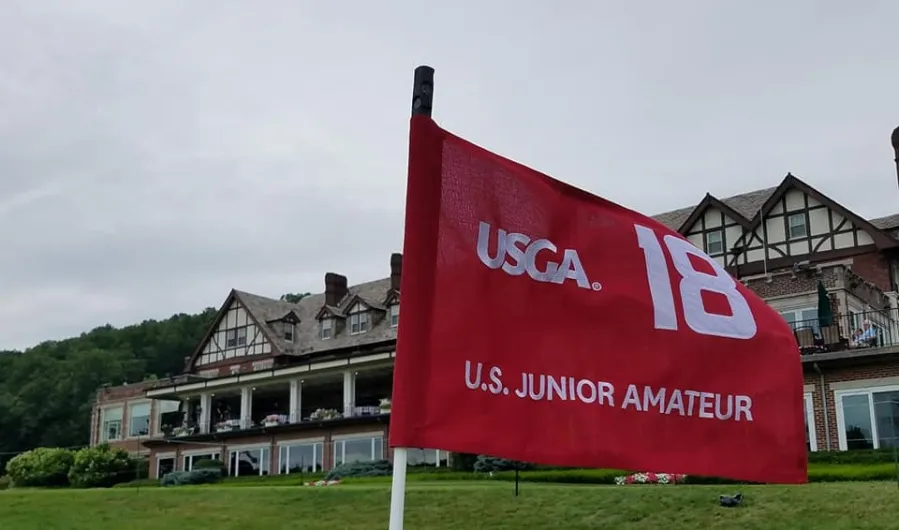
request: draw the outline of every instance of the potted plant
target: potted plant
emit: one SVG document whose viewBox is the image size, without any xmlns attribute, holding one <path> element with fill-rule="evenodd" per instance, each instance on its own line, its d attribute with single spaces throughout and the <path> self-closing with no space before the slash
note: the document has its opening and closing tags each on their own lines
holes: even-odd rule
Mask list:
<svg viewBox="0 0 899 530">
<path fill-rule="evenodd" d="M 391 409 L 391 402 L 390 398 L 381 398 L 379 406 L 381 414 L 386 414 L 390 413 Z"/>
<path fill-rule="evenodd" d="M 341 414 L 335 409 L 325 409 L 319 408 L 310 415 L 310 419 L 314 421 L 328 420 L 340 418 Z"/>
<path fill-rule="evenodd" d="M 280 416 L 277 414 L 269 414 L 264 418 L 263 423 L 265 427 L 272 427 L 280 425 L 281 421 L 280 420 Z"/>
<path fill-rule="evenodd" d="M 191 434 L 191 429 L 187 427 L 183 426 L 178 426 L 180 427 L 175 427 L 172 431 L 172 435 L 175 437 L 187 436 Z"/>
<path fill-rule="evenodd" d="M 218 433 L 224 432 L 228 432 L 232 430 L 232 426 L 228 423 L 230 422 L 222 421 L 224 422 L 220 422 L 215 425 L 215 431 Z"/>
</svg>

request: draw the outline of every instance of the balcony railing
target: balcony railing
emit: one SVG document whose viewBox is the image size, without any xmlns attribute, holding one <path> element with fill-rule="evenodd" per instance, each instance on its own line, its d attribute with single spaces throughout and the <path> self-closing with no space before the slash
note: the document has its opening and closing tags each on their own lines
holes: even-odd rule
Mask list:
<svg viewBox="0 0 899 530">
<path fill-rule="evenodd" d="M 807 355 L 821 353 L 899 346 L 899 312 L 893 308 L 883 310 L 834 315 L 831 325 L 822 326 L 820 319 L 814 319 L 791 322 L 801 355 Z"/>
<path fill-rule="evenodd" d="M 199 421 L 190 421 L 185 424 L 162 430 L 167 438 L 173 437 L 194 436 L 205 432 L 212 433 L 230 432 L 260 428 L 294 424 L 328 421 L 352 417 L 360 417 L 371 416 L 389 413 L 389 410 L 383 410 L 377 406 L 355 406 L 346 408 L 352 408 L 351 414 L 347 415 L 336 409 L 318 409 L 304 415 L 273 413 L 257 418 L 220 418 L 211 422 L 209 426 Z"/>
</svg>

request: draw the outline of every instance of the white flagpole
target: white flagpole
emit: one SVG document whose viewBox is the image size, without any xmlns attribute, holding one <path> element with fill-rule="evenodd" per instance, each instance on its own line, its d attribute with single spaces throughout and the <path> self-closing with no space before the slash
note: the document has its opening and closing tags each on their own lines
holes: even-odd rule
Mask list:
<svg viewBox="0 0 899 530">
<path fill-rule="evenodd" d="M 392 479 L 389 524 L 389 530 L 403 530 L 404 518 L 405 493 L 407 469 L 407 448 L 394 448 L 393 455 L 393 472 Z"/>
<path fill-rule="evenodd" d="M 406 480 L 407 472 L 407 447 L 396 447 L 393 451 L 393 467 L 389 522 L 389 530 L 403 530 Z M 434 69 L 423 65 L 415 68 L 411 116 L 424 115 L 430 118 L 432 109 L 434 78 Z"/>
</svg>

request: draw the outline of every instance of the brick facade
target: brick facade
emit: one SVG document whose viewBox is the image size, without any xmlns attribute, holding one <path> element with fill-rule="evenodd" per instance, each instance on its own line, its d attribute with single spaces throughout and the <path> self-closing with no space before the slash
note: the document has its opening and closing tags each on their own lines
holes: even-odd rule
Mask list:
<svg viewBox="0 0 899 530">
<path fill-rule="evenodd" d="M 128 411 L 130 404 L 151 402 L 151 408 L 150 433 L 154 432 L 156 417 L 156 403 L 147 399 L 145 395 L 146 390 L 155 385 L 156 381 L 147 381 L 147 382 L 128 384 L 122 386 L 101 388 L 97 393 L 92 413 L 92 427 L 90 439 L 91 445 L 98 445 L 102 439 L 102 409 L 121 407 L 123 412 L 121 435 L 121 440 L 112 440 L 107 443 L 112 447 L 123 449 L 133 454 L 149 454 L 148 449 L 142 445 L 143 441 L 147 440 L 150 436 L 136 437 L 127 437 L 129 417 Z"/>
<path fill-rule="evenodd" d="M 820 371 L 819 374 L 814 365 L 805 365 L 804 370 L 804 382 L 806 386 L 806 392 L 811 392 L 814 412 L 814 424 L 816 441 L 818 450 L 839 450 L 839 437 L 834 390 L 831 385 L 835 383 L 854 381 L 899 377 L 899 356 L 890 355 L 864 360 L 855 360 L 851 363 L 844 361 L 839 364 L 829 364 L 821 363 L 816 366 Z M 822 403 L 822 392 L 821 379 L 825 380 L 823 389 L 826 406 Z"/>
</svg>

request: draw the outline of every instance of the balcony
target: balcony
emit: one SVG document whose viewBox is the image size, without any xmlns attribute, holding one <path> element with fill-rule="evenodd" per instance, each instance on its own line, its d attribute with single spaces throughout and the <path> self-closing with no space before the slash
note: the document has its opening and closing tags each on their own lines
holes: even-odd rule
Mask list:
<svg viewBox="0 0 899 530">
<path fill-rule="evenodd" d="M 885 309 L 834 315 L 832 325 L 822 327 L 819 319 L 802 320 L 790 322 L 801 356 L 819 356 L 824 353 L 833 358 L 863 356 L 871 354 L 886 353 L 895 350 L 899 353 L 899 312 L 895 309 Z"/>
<path fill-rule="evenodd" d="M 392 392 L 392 367 L 381 367 L 360 371 L 334 373 L 301 379 L 272 381 L 258 381 L 255 385 L 221 389 L 205 394 L 182 397 L 179 410 L 162 414 L 159 420 L 164 438 L 179 438 L 237 433 L 261 430 L 291 430 L 302 425 L 310 426 L 327 422 L 355 423 L 389 415 L 389 398 Z"/>
</svg>

